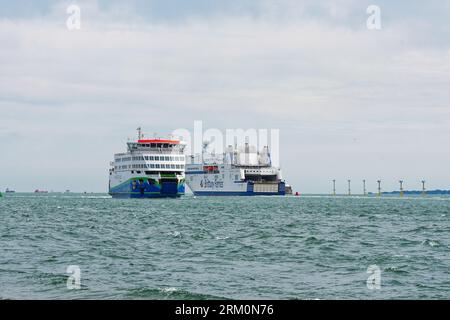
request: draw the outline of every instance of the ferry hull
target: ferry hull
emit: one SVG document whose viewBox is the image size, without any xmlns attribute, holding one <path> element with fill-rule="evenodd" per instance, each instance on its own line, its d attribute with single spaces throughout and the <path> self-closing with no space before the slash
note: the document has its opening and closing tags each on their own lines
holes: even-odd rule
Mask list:
<svg viewBox="0 0 450 320">
<path fill-rule="evenodd" d="M 281 182 L 274 184 L 270 184 L 270 187 L 264 191 L 264 184 L 258 184 L 255 188 L 255 184 L 251 182 L 235 183 L 224 186 L 221 184 L 204 184 L 201 180 L 199 184 L 192 183 L 192 179 L 188 179 L 188 184 L 190 188 L 195 196 L 284 196 L 286 193 L 285 183 Z"/>
<path fill-rule="evenodd" d="M 170 194 L 163 194 L 159 193 L 153 194 L 145 194 L 125 193 L 108 193 L 115 199 L 141 199 L 162 198 L 177 198 L 183 195 L 184 195 L 184 193 Z"/>
<path fill-rule="evenodd" d="M 259 193 L 253 192 L 243 192 L 223 191 L 196 191 L 192 193 L 196 196 L 282 196 L 286 194 L 282 192 L 263 192 Z"/>
<path fill-rule="evenodd" d="M 185 189 L 184 181 L 179 181 L 175 180 L 169 181 L 156 181 L 152 179 L 142 178 L 137 179 L 131 179 L 126 182 L 114 187 L 110 187 L 109 194 L 114 198 L 131 198 L 135 199 L 156 198 L 175 198 L 184 195 Z"/>
</svg>

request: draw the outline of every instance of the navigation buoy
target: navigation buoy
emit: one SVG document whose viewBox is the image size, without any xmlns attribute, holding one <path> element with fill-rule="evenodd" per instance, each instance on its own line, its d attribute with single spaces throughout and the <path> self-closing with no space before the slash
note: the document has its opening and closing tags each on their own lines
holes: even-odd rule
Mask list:
<svg viewBox="0 0 450 320">
<path fill-rule="evenodd" d="M 297 193 L 296 191 L 295 196 L 299 196 L 300 195 L 298 191 Z"/>
</svg>

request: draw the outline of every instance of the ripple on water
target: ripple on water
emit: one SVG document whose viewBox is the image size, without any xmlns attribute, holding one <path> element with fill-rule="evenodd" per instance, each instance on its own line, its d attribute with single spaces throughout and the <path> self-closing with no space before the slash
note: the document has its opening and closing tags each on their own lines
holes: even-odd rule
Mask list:
<svg viewBox="0 0 450 320">
<path fill-rule="evenodd" d="M 150 299 L 173 300 L 212 300 L 223 299 L 224 297 L 217 296 L 197 293 L 179 289 L 174 287 L 150 288 L 144 287 L 133 289 L 127 291 L 126 296 L 132 299 Z"/>
<path fill-rule="evenodd" d="M 427 246 L 434 247 L 438 247 L 440 245 L 438 241 L 429 239 L 426 239 L 422 241 L 421 244 Z"/>
<path fill-rule="evenodd" d="M 409 273 L 409 272 L 405 270 L 406 266 L 389 266 L 391 267 L 386 267 L 384 270 L 384 272 L 399 274 L 405 275 Z"/>
</svg>

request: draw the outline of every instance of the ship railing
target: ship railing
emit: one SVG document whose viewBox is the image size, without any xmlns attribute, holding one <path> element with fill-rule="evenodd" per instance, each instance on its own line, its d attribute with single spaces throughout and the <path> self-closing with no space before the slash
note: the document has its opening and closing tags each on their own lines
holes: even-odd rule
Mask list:
<svg viewBox="0 0 450 320">
<path fill-rule="evenodd" d="M 134 150 L 130 153 L 146 153 L 165 154 L 175 154 L 180 155 L 184 154 L 184 152 L 180 150 L 163 150 L 146 148 L 144 149 L 140 149 Z"/>
</svg>

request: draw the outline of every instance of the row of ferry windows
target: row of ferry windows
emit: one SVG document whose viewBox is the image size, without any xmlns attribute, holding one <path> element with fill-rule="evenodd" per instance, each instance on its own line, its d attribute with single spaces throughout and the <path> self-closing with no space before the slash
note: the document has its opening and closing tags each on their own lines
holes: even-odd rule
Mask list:
<svg viewBox="0 0 450 320">
<path fill-rule="evenodd" d="M 136 157 L 118 158 L 114 161 L 118 162 L 135 161 L 145 161 L 143 160 L 152 161 L 184 161 L 184 157 L 178 156 L 172 156 L 174 157 L 168 156 L 134 156 Z"/>
<path fill-rule="evenodd" d="M 128 165 L 114 167 L 117 169 L 115 170 L 138 169 L 144 169 L 148 168 L 155 169 L 184 169 L 184 165 L 174 164 L 136 164 L 132 165 Z"/>
<path fill-rule="evenodd" d="M 170 148 L 168 147 L 174 148 L 175 146 L 173 145 L 157 143 L 153 143 L 149 144 L 138 144 L 139 147 L 154 148 Z"/>
</svg>

